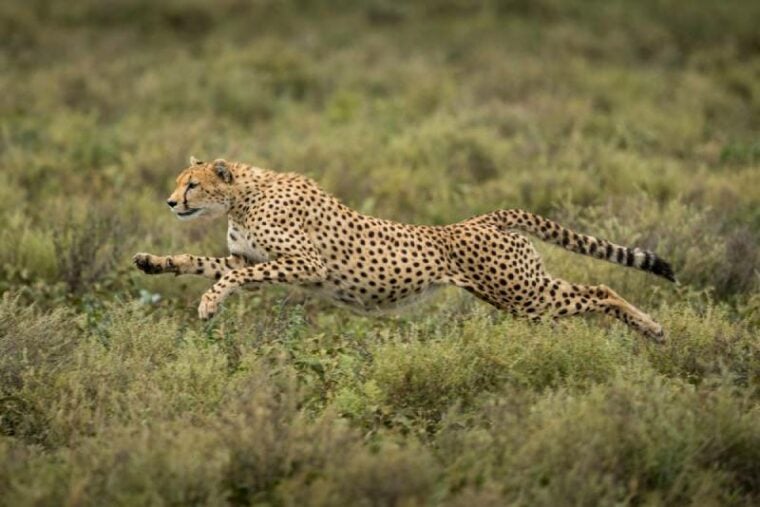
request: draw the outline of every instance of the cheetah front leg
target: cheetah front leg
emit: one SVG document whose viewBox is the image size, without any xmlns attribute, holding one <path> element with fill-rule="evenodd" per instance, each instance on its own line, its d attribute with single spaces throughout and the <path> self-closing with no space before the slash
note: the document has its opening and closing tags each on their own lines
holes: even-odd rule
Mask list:
<svg viewBox="0 0 760 507">
<path fill-rule="evenodd" d="M 223 276 L 230 271 L 244 267 L 248 265 L 246 259 L 237 255 L 219 258 L 215 257 L 197 256 L 185 254 L 166 256 L 159 256 L 146 253 L 138 253 L 133 257 L 133 261 L 137 268 L 147 274 L 173 273 L 177 275 L 185 275 L 189 274 L 201 276 L 215 280 L 219 280 Z"/>
<path fill-rule="evenodd" d="M 235 290 L 245 285 L 252 284 L 256 286 L 267 283 L 301 284 L 323 282 L 326 277 L 326 270 L 320 258 L 299 256 L 300 257 L 284 257 L 277 260 L 246 267 L 231 270 L 218 280 L 202 297 L 198 310 L 199 317 L 203 320 L 208 320 L 216 314 L 221 303 Z"/>
</svg>

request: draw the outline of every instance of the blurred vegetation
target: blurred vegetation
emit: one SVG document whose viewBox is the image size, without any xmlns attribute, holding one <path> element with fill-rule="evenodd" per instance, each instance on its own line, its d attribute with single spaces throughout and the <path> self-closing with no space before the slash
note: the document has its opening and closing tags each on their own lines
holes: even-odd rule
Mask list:
<svg viewBox="0 0 760 507">
<path fill-rule="evenodd" d="M 760 58 L 760 2 L 732 0 L 437 0 L 433 2 L 268 0 L 76 0 L 10 0 L 0 6 L 0 321 L 0 505 L 532 505 L 756 505 L 760 500 Z M 566 320 L 551 326 L 518 322 L 452 289 L 407 316 L 367 320 L 278 287 L 233 297 L 220 317 L 209 325 L 196 321 L 195 308 L 207 281 L 141 275 L 128 262 L 133 252 L 223 254 L 224 224 L 177 223 L 162 204 L 189 155 L 225 158 L 309 174 L 356 209 L 388 218 L 421 223 L 447 223 L 500 207 L 524 207 L 584 232 L 655 250 L 674 264 L 681 285 L 673 286 L 646 275 L 539 245 L 550 271 L 571 280 L 607 284 L 663 322 L 670 341 L 662 347 L 649 344 L 614 322 L 598 318 Z"/>
</svg>

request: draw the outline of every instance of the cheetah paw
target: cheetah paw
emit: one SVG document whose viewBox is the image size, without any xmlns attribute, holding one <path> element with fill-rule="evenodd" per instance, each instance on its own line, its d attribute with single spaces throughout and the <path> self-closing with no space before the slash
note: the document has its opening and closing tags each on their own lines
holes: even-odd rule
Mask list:
<svg viewBox="0 0 760 507">
<path fill-rule="evenodd" d="M 205 321 L 210 319 L 214 317 L 218 310 L 218 303 L 216 299 L 211 296 L 204 294 L 202 297 L 201 302 L 198 308 L 198 314 L 200 319 Z"/>
<path fill-rule="evenodd" d="M 658 344 L 664 344 L 666 341 L 664 330 L 660 324 L 656 324 L 645 332 L 646 336 L 651 339 Z"/>
<path fill-rule="evenodd" d="M 134 255 L 132 259 L 137 268 L 147 274 L 158 274 L 164 272 L 164 268 L 160 257 L 146 253 L 139 253 Z"/>
</svg>

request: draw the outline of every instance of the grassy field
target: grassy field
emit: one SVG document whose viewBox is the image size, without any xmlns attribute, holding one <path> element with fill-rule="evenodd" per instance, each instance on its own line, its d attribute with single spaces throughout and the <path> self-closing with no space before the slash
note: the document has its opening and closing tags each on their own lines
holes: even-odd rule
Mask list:
<svg viewBox="0 0 760 507">
<path fill-rule="evenodd" d="M 603 0 L 280 1 L 12 0 L 0 3 L 0 490 L 0 505 L 356 505 L 360 506 L 757 505 L 760 500 L 760 160 L 760 3 L 751 1 Z M 538 244 L 550 272 L 572 281 L 607 284 L 664 324 L 669 343 L 658 347 L 606 318 L 570 319 L 553 324 L 528 325 L 452 289 L 400 318 L 364 319 L 282 287 L 235 295 L 209 325 L 197 321 L 196 306 L 208 281 L 142 275 L 130 265 L 134 252 L 225 254 L 225 223 L 178 223 L 163 203 L 190 154 L 305 173 L 362 212 L 409 222 L 443 224 L 498 208 L 523 207 L 595 236 L 655 250 L 674 265 L 680 284 Z"/>
</svg>

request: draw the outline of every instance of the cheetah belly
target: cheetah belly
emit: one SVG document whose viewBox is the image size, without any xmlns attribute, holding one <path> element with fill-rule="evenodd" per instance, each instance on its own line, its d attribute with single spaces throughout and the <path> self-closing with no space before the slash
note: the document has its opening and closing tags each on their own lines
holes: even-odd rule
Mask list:
<svg viewBox="0 0 760 507">
<path fill-rule="evenodd" d="M 394 294 L 376 292 L 367 290 L 363 293 L 359 287 L 344 288 L 329 280 L 318 287 L 310 288 L 316 295 L 337 305 L 361 314 L 374 315 L 399 311 L 406 309 L 423 301 L 436 292 L 443 285 L 431 284 L 403 293 L 399 292 Z"/>
</svg>

